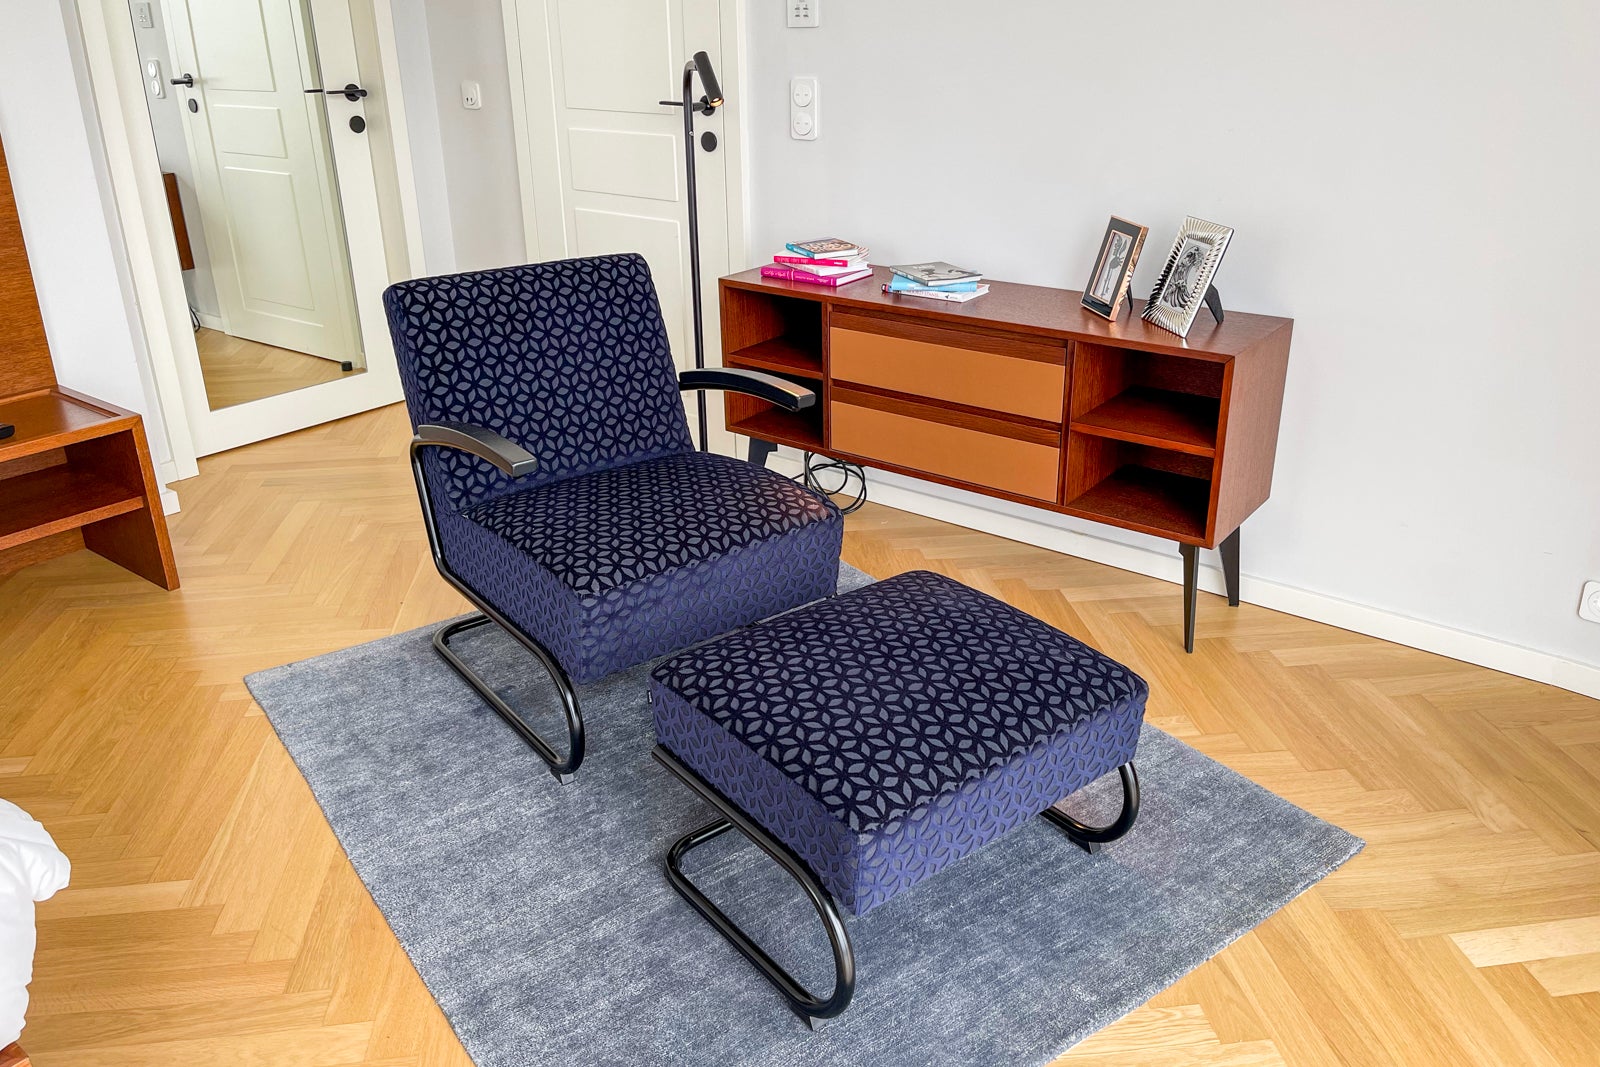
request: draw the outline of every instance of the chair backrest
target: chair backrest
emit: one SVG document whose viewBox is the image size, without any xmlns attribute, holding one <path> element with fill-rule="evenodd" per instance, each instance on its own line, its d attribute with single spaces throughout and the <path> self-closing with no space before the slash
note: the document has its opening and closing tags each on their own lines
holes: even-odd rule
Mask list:
<svg viewBox="0 0 1600 1067">
<path fill-rule="evenodd" d="M 533 486 L 651 458 L 693 450 L 664 322 L 649 271 L 642 255 L 630 254 L 576 259 L 402 282 L 390 287 L 383 298 L 412 423 L 461 422 L 488 428 L 523 446 L 538 459 L 538 471 L 514 482 L 477 457 L 443 449 L 429 449 L 423 464 L 436 503 L 456 510 L 515 488 Z"/>
</svg>

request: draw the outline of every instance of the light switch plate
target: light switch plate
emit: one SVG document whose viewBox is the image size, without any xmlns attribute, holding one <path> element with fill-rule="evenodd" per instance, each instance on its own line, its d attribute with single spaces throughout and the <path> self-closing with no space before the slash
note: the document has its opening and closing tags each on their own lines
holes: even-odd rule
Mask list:
<svg viewBox="0 0 1600 1067">
<path fill-rule="evenodd" d="M 819 0 L 786 0 L 787 24 L 788 28 L 817 28 L 820 24 Z"/>
<path fill-rule="evenodd" d="M 796 76 L 791 79 L 789 107 L 791 138 L 799 140 L 814 140 L 818 138 L 820 108 L 818 79 L 814 76 Z"/>
<path fill-rule="evenodd" d="M 473 81 L 461 81 L 461 100 L 463 109 L 476 110 L 482 109 L 482 93 L 480 83 Z"/>
</svg>

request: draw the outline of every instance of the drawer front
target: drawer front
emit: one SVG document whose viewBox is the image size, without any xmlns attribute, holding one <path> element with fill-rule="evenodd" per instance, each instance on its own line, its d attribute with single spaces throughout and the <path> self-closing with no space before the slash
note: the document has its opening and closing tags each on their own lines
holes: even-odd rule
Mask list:
<svg viewBox="0 0 1600 1067">
<path fill-rule="evenodd" d="M 872 460 L 1050 502 L 1057 501 L 1060 463 L 1060 448 L 892 411 L 836 400 L 830 405 L 832 449 Z"/>
<path fill-rule="evenodd" d="M 1003 338 L 980 337 L 970 333 L 835 313 L 830 334 L 830 373 L 835 381 L 859 384 L 1057 423 L 1062 421 L 1066 377 L 1065 348 Z"/>
</svg>

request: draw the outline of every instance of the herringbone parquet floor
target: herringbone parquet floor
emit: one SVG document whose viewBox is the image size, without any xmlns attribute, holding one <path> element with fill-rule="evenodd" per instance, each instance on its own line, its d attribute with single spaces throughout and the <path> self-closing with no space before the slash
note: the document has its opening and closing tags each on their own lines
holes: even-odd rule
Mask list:
<svg viewBox="0 0 1600 1067">
<path fill-rule="evenodd" d="M 34 1007 L 24 1043 L 41 1067 L 177 1064 L 418 1065 L 468 1061 L 334 840 L 301 778 L 239 680 L 247 672 L 410 628 L 463 609 L 429 566 L 403 455 L 406 418 L 394 407 L 202 461 L 202 476 L 180 486 L 185 510 L 172 525 L 185 587 L 168 595 L 83 552 L 0 579 L 0 790 L 41 818 L 75 862 L 74 886 L 42 907 Z M 1600 702 L 1264 610 L 1203 596 L 1200 644 L 1191 658 L 1178 649 L 1179 595 L 1164 583 L 876 506 L 851 518 L 845 556 L 877 576 L 927 566 L 992 592 L 1125 660 L 1152 682 L 1151 720 L 1221 761 L 1370 842 L 1363 855 L 1152 1002 L 1069 1053 L 1062 1064 L 1600 1064 Z"/>
</svg>

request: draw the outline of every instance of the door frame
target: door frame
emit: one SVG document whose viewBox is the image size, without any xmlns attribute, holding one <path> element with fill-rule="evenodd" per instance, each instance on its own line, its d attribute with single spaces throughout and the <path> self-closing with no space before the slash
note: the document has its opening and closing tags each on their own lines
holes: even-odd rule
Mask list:
<svg viewBox="0 0 1600 1067">
<path fill-rule="evenodd" d="M 501 0 L 510 84 L 511 104 L 523 221 L 525 252 L 531 260 L 548 260 L 563 254 L 565 247 L 565 221 L 559 206 L 545 203 L 538 190 L 546 182 L 558 149 L 554 125 L 554 92 L 551 69 L 525 69 L 523 43 L 538 45 L 549 55 L 548 20 L 524 34 L 520 9 L 532 4 L 547 12 L 549 0 Z M 746 0 L 718 0 L 720 35 L 720 82 L 733 90 L 725 96 L 722 148 L 727 177 L 726 223 L 728 264 L 735 273 L 752 264 L 749 244 L 747 135 Z M 711 447 L 722 453 L 733 455 L 737 439 L 725 429 L 721 392 L 707 393 Z M 721 362 L 717 288 L 715 283 L 702 287 L 707 323 L 707 365 L 718 366 Z M 540 92 L 540 102 L 550 113 L 537 116 L 529 110 L 529 90 Z"/>
<path fill-rule="evenodd" d="M 198 374 L 198 352 L 190 323 L 188 299 L 177 257 L 146 96 L 127 0 L 79 0 L 76 7 L 111 187 L 127 254 L 126 265 L 179 480 L 198 474 L 197 458 L 399 401 L 402 396 L 394 354 L 387 345 L 366 354 L 367 370 L 361 375 L 212 412 Z M 422 274 L 420 242 L 409 239 L 422 231 L 411 160 L 404 141 L 406 124 L 390 0 L 349 0 L 349 4 L 367 3 L 374 17 L 386 109 L 393 134 L 394 159 L 375 160 L 366 152 L 370 166 L 392 166 L 407 245 L 403 258 L 413 273 Z M 392 278 L 385 247 L 351 241 L 350 258 L 364 265 L 364 276 Z M 306 0 L 314 19 L 344 9 L 343 0 Z M 378 305 L 378 293 L 356 300 L 365 315 Z M 378 213 L 378 204 L 344 204 L 346 211 Z M 334 61 L 354 64 L 355 52 L 332 49 Z M 363 20 L 352 18 L 352 34 L 362 33 Z M 348 162 L 335 148 L 339 167 Z M 382 232 L 381 226 L 370 226 L 365 232 Z"/>
</svg>

